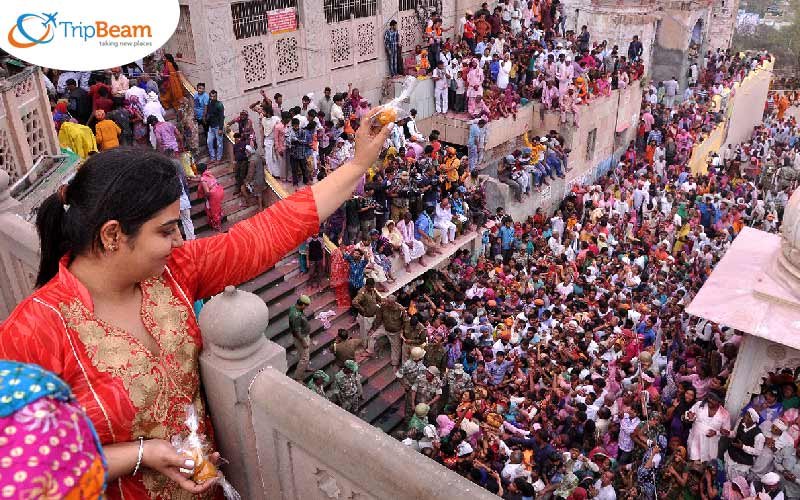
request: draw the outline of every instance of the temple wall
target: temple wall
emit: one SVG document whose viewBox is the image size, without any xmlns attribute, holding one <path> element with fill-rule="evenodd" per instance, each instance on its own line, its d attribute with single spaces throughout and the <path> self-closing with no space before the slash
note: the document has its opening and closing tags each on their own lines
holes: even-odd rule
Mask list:
<svg viewBox="0 0 800 500">
<path fill-rule="evenodd" d="M 384 87 L 388 70 L 382 35 L 392 19 L 397 20 L 404 52 L 413 50 L 421 41 L 421 32 L 415 10 L 398 11 L 398 0 L 377 0 L 376 15 L 328 23 L 322 2 L 318 0 L 298 0 L 299 24 L 295 31 L 236 39 L 230 0 L 181 0 L 181 18 L 179 28 L 164 48 L 169 52 L 182 54 L 177 59 L 181 70 L 193 85 L 201 81 L 207 84 L 207 90 L 216 89 L 226 107 L 226 115 L 228 119 L 260 99 L 259 91 L 264 90 L 271 98 L 276 92 L 284 95 L 284 109 L 299 104 L 303 95 L 313 92 L 315 101 L 319 99 L 325 85 L 341 91 L 351 84 L 374 105 L 393 95 L 391 86 Z M 474 0 L 442 0 L 444 27 L 452 27 L 463 10 L 481 4 Z"/>
</svg>

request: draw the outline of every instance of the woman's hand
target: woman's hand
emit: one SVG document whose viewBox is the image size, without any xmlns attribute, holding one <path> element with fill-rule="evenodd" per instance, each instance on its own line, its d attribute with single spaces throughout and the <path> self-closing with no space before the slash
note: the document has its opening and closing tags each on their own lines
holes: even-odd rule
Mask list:
<svg viewBox="0 0 800 500">
<path fill-rule="evenodd" d="M 144 448 L 142 456 L 142 465 L 160 473 L 176 483 L 183 489 L 193 494 L 199 494 L 209 490 L 217 483 L 220 475 L 216 478 L 197 484 L 191 478 L 195 465 L 193 460 L 177 452 L 169 442 L 155 438 L 144 442 Z M 208 457 L 210 462 L 215 465 L 219 462 L 219 453 L 214 453 Z"/>
<path fill-rule="evenodd" d="M 355 156 L 353 161 L 365 170 L 371 166 L 377 159 L 389 134 L 396 124 L 392 122 L 382 127 L 377 133 L 373 133 L 372 128 L 372 122 L 381 110 L 382 106 L 378 106 L 371 109 L 361 121 L 360 125 L 355 134 Z"/>
</svg>

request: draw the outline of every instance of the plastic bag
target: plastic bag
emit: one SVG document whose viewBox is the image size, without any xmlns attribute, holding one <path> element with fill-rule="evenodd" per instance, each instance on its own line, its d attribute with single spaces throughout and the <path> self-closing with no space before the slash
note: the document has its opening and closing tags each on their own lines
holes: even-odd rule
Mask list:
<svg viewBox="0 0 800 500">
<path fill-rule="evenodd" d="M 408 101 L 410 96 L 417 84 L 418 80 L 412 76 L 406 76 L 403 82 L 400 95 L 379 107 L 380 110 L 373 120 L 372 127 L 382 127 L 390 123 L 409 117 L 411 115 L 401 105 L 402 102 Z"/>
<path fill-rule="evenodd" d="M 171 443 L 178 453 L 182 454 L 194 461 L 195 466 L 191 477 L 194 482 L 199 483 L 216 478 L 219 474 L 216 466 L 209 461 L 209 446 L 204 435 L 198 433 L 198 418 L 193 405 L 187 405 L 185 409 L 186 413 L 186 425 L 189 430 L 188 436 L 184 437 L 178 435 L 172 436 Z M 227 500 L 241 500 L 241 496 L 224 477 L 220 478 L 219 483 Z"/>
</svg>

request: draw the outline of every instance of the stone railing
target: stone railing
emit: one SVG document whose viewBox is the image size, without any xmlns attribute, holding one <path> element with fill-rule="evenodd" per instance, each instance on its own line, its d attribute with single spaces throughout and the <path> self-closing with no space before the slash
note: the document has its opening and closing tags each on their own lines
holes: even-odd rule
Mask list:
<svg viewBox="0 0 800 500">
<path fill-rule="evenodd" d="M 202 310 L 199 321 L 204 341 L 204 350 L 200 359 L 202 379 L 214 427 L 217 449 L 231 463 L 222 470 L 244 498 L 279 500 L 380 499 L 406 500 L 432 498 L 490 499 L 495 497 L 467 480 L 409 448 L 285 376 L 287 364 L 285 349 L 263 337 L 269 315 L 267 307 L 258 296 L 229 287 L 223 293 L 211 299 Z"/>
<path fill-rule="evenodd" d="M 20 204 L 10 196 L 10 177 L 4 170 L 0 170 L 0 320 L 5 319 L 17 304 L 32 291 L 39 259 L 39 244 L 37 235 L 34 225 L 24 219 L 19 212 Z"/>
</svg>

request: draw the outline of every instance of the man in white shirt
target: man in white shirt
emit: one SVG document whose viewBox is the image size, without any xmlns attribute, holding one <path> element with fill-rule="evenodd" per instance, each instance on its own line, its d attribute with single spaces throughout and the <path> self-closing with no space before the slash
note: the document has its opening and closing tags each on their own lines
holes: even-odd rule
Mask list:
<svg viewBox="0 0 800 500">
<path fill-rule="evenodd" d="M 606 471 L 594 485 L 593 490 L 594 495 L 591 500 L 616 500 L 616 493 L 612 485 L 614 477 L 614 473 L 611 471 Z"/>
<path fill-rule="evenodd" d="M 437 65 L 432 74 L 435 90 L 434 88 L 435 109 L 437 113 L 445 114 L 448 110 L 448 89 L 450 78 L 445 68 L 445 63 L 440 60 Z"/>
<path fill-rule="evenodd" d="M 446 245 L 455 240 L 456 225 L 452 221 L 452 211 L 449 203 L 449 199 L 445 197 L 436 205 L 434 223 L 434 227 L 439 229 L 441 232 L 441 237 L 442 245 Z"/>
<path fill-rule="evenodd" d="M 336 94 L 333 98 L 333 103 L 330 110 L 330 118 L 336 127 L 339 121 L 344 121 L 344 116 L 342 108 L 343 96 L 340 94 Z"/>
</svg>

